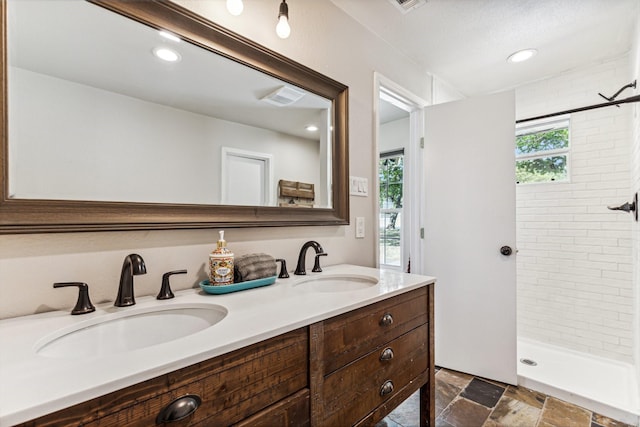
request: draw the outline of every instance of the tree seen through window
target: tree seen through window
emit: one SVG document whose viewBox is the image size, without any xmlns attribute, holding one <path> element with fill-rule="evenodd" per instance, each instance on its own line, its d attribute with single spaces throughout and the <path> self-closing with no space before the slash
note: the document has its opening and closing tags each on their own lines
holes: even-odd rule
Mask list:
<svg viewBox="0 0 640 427">
<path fill-rule="evenodd" d="M 379 175 L 380 191 L 379 196 L 380 218 L 379 224 L 380 242 L 380 265 L 401 266 L 401 230 L 403 199 L 403 190 L 404 156 L 402 152 L 395 152 L 393 153 L 381 154 L 379 162 Z"/>
<path fill-rule="evenodd" d="M 569 130 L 569 119 L 565 118 L 551 123 L 545 123 L 527 127 L 519 127 L 516 136 L 516 183 L 526 183 L 562 181 L 568 181 Z"/>
</svg>

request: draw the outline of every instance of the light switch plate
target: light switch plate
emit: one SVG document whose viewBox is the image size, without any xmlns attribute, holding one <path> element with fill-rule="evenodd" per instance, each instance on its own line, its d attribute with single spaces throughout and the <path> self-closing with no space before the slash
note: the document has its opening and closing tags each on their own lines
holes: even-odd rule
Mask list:
<svg viewBox="0 0 640 427">
<path fill-rule="evenodd" d="M 350 176 L 350 194 L 356 196 L 360 196 L 364 197 L 368 196 L 368 179 L 363 177 Z"/>
<path fill-rule="evenodd" d="M 356 217 L 356 238 L 364 238 L 365 236 L 365 218 L 363 217 Z"/>
</svg>

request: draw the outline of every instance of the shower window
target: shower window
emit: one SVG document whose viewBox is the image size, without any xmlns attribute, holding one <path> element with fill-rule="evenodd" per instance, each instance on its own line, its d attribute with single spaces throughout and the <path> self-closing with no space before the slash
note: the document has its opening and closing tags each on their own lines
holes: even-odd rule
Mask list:
<svg viewBox="0 0 640 427">
<path fill-rule="evenodd" d="M 569 130 L 570 120 L 569 115 L 546 121 L 539 121 L 534 124 L 521 125 L 516 127 L 516 145 L 515 149 L 516 159 L 516 180 L 517 184 L 530 183 L 569 182 L 569 172 L 570 139 Z"/>
<path fill-rule="evenodd" d="M 380 187 L 379 198 L 380 215 L 379 224 L 379 242 L 380 264 L 385 266 L 400 267 L 402 258 L 402 220 L 403 196 L 404 150 L 400 150 L 381 154 L 379 161 L 379 183 Z"/>
</svg>

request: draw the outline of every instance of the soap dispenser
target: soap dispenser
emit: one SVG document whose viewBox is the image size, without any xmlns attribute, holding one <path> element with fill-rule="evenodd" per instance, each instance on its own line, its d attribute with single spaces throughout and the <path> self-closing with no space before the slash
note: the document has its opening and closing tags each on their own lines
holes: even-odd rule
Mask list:
<svg viewBox="0 0 640 427">
<path fill-rule="evenodd" d="M 217 243 L 217 247 L 209 256 L 209 277 L 210 285 L 215 286 L 228 285 L 233 284 L 234 276 L 234 254 L 227 248 L 227 244 L 224 238 L 224 232 L 222 229 L 219 233 L 219 239 Z"/>
</svg>

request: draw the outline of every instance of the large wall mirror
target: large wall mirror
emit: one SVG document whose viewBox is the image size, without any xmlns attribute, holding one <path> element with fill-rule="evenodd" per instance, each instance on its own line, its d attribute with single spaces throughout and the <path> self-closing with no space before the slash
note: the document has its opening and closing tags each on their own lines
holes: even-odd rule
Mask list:
<svg viewBox="0 0 640 427">
<path fill-rule="evenodd" d="M 2 2 L 3 57 L 2 62 L 2 199 L 0 203 L 0 233 L 302 225 L 339 225 L 348 223 L 348 196 L 347 87 L 225 29 L 169 1 L 94 0 L 6 0 Z"/>
</svg>

